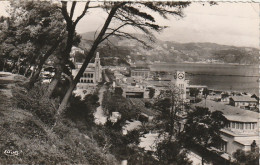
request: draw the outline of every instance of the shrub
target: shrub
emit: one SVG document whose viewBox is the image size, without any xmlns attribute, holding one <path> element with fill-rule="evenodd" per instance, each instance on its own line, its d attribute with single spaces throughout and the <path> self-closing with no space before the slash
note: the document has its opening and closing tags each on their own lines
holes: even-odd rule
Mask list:
<svg viewBox="0 0 260 165">
<path fill-rule="evenodd" d="M 152 103 L 148 102 L 145 102 L 145 107 L 147 108 L 151 108 L 152 107 Z"/>
<path fill-rule="evenodd" d="M 56 110 L 58 107 L 59 103 L 58 99 L 50 99 L 46 96 L 43 94 L 46 92 L 47 88 L 47 84 L 45 84 L 37 83 L 32 89 L 28 91 L 24 88 L 20 86 L 17 86 L 12 89 L 13 97 L 12 99 L 17 107 L 31 112 L 37 116 L 41 121 L 48 125 L 52 125 L 55 121 L 54 117 Z"/>
<path fill-rule="evenodd" d="M 179 142 L 175 141 L 171 141 L 165 140 L 163 141 L 158 143 L 157 145 L 157 149 L 155 153 L 160 163 L 158 164 L 176 164 L 187 165 L 191 165 L 192 163 L 193 162 L 189 160 L 187 156 L 187 151 L 183 149 Z"/>
<path fill-rule="evenodd" d="M 84 99 L 82 101 L 80 96 L 75 96 L 73 95 L 70 100 L 70 105 L 65 112 L 65 114 L 66 118 L 70 119 L 75 122 L 80 122 L 80 121 L 90 126 L 94 124 L 94 116 L 93 114 L 96 109 L 99 105 L 98 101 L 99 99 L 98 95 L 94 94 L 88 94 L 90 95 L 86 95 Z"/>
</svg>

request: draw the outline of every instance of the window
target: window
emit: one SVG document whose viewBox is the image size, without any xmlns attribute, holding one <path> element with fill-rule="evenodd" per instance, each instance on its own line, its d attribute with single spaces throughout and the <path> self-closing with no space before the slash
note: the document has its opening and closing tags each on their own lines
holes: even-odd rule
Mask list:
<svg viewBox="0 0 260 165">
<path fill-rule="evenodd" d="M 239 123 L 238 122 L 234 123 L 236 124 L 236 129 L 239 129 Z"/>
<path fill-rule="evenodd" d="M 245 123 L 245 129 L 250 129 L 250 123 Z"/>
<path fill-rule="evenodd" d="M 230 128 L 230 122 L 225 126 L 228 128 Z"/>
<path fill-rule="evenodd" d="M 222 140 L 220 146 L 220 150 L 221 150 L 225 152 L 227 152 L 227 142 L 226 142 Z"/>
<path fill-rule="evenodd" d="M 243 131 L 244 127 L 244 123 L 239 123 L 239 129 L 242 129 Z"/>
<path fill-rule="evenodd" d="M 232 128 L 235 128 L 235 122 L 232 122 Z"/>
<path fill-rule="evenodd" d="M 252 123 L 252 129 L 255 129 L 255 123 Z"/>
</svg>

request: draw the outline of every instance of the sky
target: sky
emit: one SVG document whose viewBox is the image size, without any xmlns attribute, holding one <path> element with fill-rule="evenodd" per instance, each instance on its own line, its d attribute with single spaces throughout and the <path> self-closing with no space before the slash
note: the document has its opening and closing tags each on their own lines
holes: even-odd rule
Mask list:
<svg viewBox="0 0 260 165">
<path fill-rule="evenodd" d="M 220 2 L 216 5 L 211 6 L 207 3 L 199 3 L 195 2 L 183 10 L 186 17 L 182 18 L 170 17 L 169 21 L 155 15 L 156 23 L 169 27 L 159 34 L 155 34 L 159 39 L 163 40 L 181 42 L 185 43 L 190 42 L 211 42 L 225 45 L 244 46 L 259 48 L 259 4 L 255 3 L 236 3 Z M 107 15 L 103 10 L 92 9 L 87 14 L 79 23 L 76 30 L 79 33 L 94 31 L 101 28 Z M 81 14 L 84 7 L 84 2 L 79 2 L 76 8 L 75 17 Z M 0 4 L 0 15 L 4 15 L 6 6 Z M 135 33 L 138 31 L 128 28 L 127 31 Z"/>
</svg>

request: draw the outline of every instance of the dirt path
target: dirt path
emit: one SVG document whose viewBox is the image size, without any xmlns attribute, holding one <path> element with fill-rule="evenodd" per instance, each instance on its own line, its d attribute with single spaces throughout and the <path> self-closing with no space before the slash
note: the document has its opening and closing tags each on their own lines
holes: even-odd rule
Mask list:
<svg viewBox="0 0 260 165">
<path fill-rule="evenodd" d="M 99 91 L 99 96 L 98 94 L 99 100 L 100 101 L 98 101 L 100 105 L 101 106 L 97 107 L 95 114 L 94 112 L 95 122 L 96 124 L 100 124 L 104 125 L 105 124 L 107 120 L 107 116 L 105 116 L 102 106 L 103 97 L 105 90 L 106 92 L 106 87 L 104 86 L 102 86 Z"/>
<path fill-rule="evenodd" d="M 0 72 L 0 89 L 1 93 L 5 95 L 7 98 L 11 98 L 12 96 L 12 94 L 11 89 L 14 84 L 13 84 L 15 80 L 15 76 L 17 75 L 7 72 Z"/>
</svg>

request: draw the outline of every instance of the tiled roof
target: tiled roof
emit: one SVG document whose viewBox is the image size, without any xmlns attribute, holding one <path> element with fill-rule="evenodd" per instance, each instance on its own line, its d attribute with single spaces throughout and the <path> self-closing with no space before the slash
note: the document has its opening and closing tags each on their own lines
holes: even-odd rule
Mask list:
<svg viewBox="0 0 260 165">
<path fill-rule="evenodd" d="M 208 107 L 211 112 L 218 110 L 219 111 L 223 112 L 224 116 L 229 120 L 232 121 L 249 122 L 256 122 L 258 121 L 259 113 L 247 110 L 241 109 L 240 108 L 229 105 L 225 105 L 221 103 L 216 102 L 211 100 L 206 100 L 206 107 Z M 195 106 L 205 107 L 205 100 L 203 100 L 200 102 L 192 105 L 193 108 L 197 107 Z"/>
</svg>

